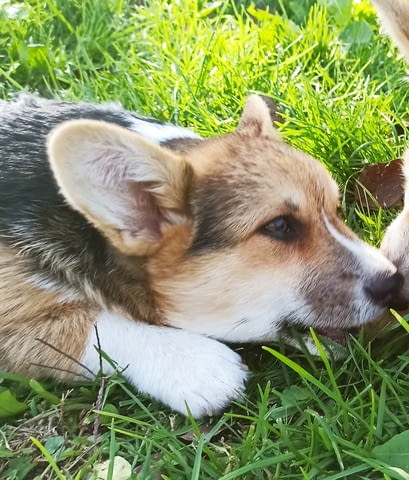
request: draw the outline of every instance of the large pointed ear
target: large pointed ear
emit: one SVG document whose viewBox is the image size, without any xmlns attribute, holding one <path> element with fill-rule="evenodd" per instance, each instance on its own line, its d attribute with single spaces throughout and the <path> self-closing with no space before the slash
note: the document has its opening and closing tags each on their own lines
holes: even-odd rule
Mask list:
<svg viewBox="0 0 409 480">
<path fill-rule="evenodd" d="M 259 95 L 250 95 L 247 99 L 242 115 L 237 128 L 236 132 L 254 136 L 265 136 L 277 138 L 280 138 L 276 129 L 274 128 L 273 123 L 277 116 L 276 106 L 271 98 Z"/>
<path fill-rule="evenodd" d="M 102 121 L 86 120 L 72 120 L 64 123 L 54 129 L 48 139 L 48 150 L 50 165 L 60 189 L 69 204 L 82 214 L 120 250 L 127 255 L 148 255 L 154 252 L 160 244 L 164 226 L 187 222 L 187 192 L 192 172 L 190 167 L 184 159 L 160 147 L 145 140 L 137 134 L 119 126 Z"/>
</svg>

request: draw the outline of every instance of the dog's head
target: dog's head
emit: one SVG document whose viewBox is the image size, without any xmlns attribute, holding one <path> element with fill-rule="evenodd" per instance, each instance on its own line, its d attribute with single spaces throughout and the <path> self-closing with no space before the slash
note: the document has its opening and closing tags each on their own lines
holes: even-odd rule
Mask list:
<svg viewBox="0 0 409 480">
<path fill-rule="evenodd" d="M 346 331 L 371 320 L 384 310 L 391 296 L 400 288 L 401 278 L 396 269 L 380 252 L 359 240 L 346 226 L 338 214 L 338 192 L 336 184 L 319 162 L 285 144 L 273 128 L 268 107 L 261 97 L 250 96 L 237 130 L 221 137 L 204 140 L 182 155 L 149 143 L 133 132 L 104 122 L 81 120 L 64 123 L 51 134 L 48 143 L 51 166 L 63 194 L 71 206 L 83 214 L 132 265 L 142 265 L 134 259 L 145 256 L 148 282 L 155 296 L 157 308 L 164 323 L 230 341 L 265 341 L 288 335 L 290 326 L 305 328 L 311 327 L 336 340 L 342 340 Z"/>
</svg>

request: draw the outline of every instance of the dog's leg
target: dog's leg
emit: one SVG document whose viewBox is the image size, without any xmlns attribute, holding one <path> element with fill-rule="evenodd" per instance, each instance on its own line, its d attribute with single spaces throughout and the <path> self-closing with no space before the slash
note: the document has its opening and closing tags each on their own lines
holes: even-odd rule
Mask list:
<svg viewBox="0 0 409 480">
<path fill-rule="evenodd" d="M 130 320 L 110 312 L 96 314 L 84 305 L 76 304 L 64 304 L 40 318 L 1 327 L 0 368 L 30 377 L 49 376 L 66 379 L 92 378 L 100 370 L 100 357 L 98 350 L 97 330 L 101 348 L 120 369 L 124 369 L 124 375 L 139 391 L 147 393 L 181 413 L 187 414 L 186 403 L 194 418 L 219 411 L 242 394 L 247 373 L 239 355 L 223 344 L 207 337 L 186 331 L 162 326 L 155 326 Z M 104 375 L 113 372 L 114 368 L 108 361 L 102 360 Z"/>
<path fill-rule="evenodd" d="M 196 417 L 222 409 L 232 400 L 238 398 L 243 390 L 246 374 L 239 356 L 226 346 L 210 338 L 186 331 L 162 326 L 155 326 L 130 320 L 110 312 L 101 312 L 100 308 L 94 308 L 75 294 L 38 275 L 32 274 L 10 248 L 0 245 L 0 291 L 2 296 L 0 304 L 0 369 L 35 378 L 43 376 L 76 379 L 82 376 L 91 377 L 99 371 L 100 359 L 97 350 L 96 325 L 102 350 L 121 367 L 127 367 L 124 374 L 134 386 L 158 399 L 178 411 L 186 413 L 185 400 Z M 104 360 L 103 367 L 107 374 L 114 369 Z"/>
<path fill-rule="evenodd" d="M 124 374 L 140 391 L 148 393 L 177 411 L 187 414 L 186 404 L 194 417 L 200 417 L 207 414 L 211 414 L 223 408 L 231 401 L 239 398 L 244 388 L 247 373 L 239 355 L 223 344 L 207 337 L 186 331 L 167 327 L 150 325 L 132 321 L 110 312 L 103 312 L 98 317 L 96 324 L 102 350 L 124 370 Z M 97 373 L 100 363 L 99 355 L 96 349 L 97 343 L 96 331 L 92 329 L 81 363 Z M 110 373 L 113 369 L 108 362 L 103 361 L 105 373 Z"/>
<path fill-rule="evenodd" d="M 38 306 L 44 310 L 36 310 L 37 305 L 32 303 L 24 307 L 24 297 L 21 305 L 16 297 L 16 315 L 0 316 L 0 369 L 34 378 L 49 376 L 64 379 L 78 379 L 82 376 L 92 378 L 90 373 L 82 372 L 82 368 L 78 362 L 84 351 L 85 341 L 97 315 L 86 304 L 80 303 L 59 303 L 45 294 L 43 299 L 37 294 Z M 29 316 L 31 306 L 32 316 Z M 30 293 L 30 288 L 25 287 Z"/>
</svg>

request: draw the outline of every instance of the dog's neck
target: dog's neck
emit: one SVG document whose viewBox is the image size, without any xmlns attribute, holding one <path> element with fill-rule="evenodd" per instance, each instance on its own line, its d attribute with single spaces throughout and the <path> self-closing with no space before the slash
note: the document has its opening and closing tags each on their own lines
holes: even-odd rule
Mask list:
<svg viewBox="0 0 409 480">
<path fill-rule="evenodd" d="M 146 265 L 147 261 L 145 257 L 129 257 L 119 252 L 112 247 L 108 247 L 106 268 L 104 272 L 100 272 L 96 279 L 96 286 L 101 294 L 102 306 L 112 310 L 117 310 L 133 319 L 153 324 L 161 324 L 163 321 L 157 307 L 154 294 L 152 290 Z"/>
</svg>

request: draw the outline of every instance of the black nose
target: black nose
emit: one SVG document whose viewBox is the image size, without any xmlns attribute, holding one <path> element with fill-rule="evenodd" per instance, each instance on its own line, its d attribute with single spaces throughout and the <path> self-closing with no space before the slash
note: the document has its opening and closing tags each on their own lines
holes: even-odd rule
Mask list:
<svg viewBox="0 0 409 480">
<path fill-rule="evenodd" d="M 373 279 L 372 280 L 369 285 L 364 288 L 369 297 L 375 302 L 383 306 L 388 306 L 392 299 L 396 297 L 403 286 L 404 280 L 403 276 L 398 272 L 397 272 L 392 275 L 387 277 L 383 276 L 380 276 Z"/>
</svg>

